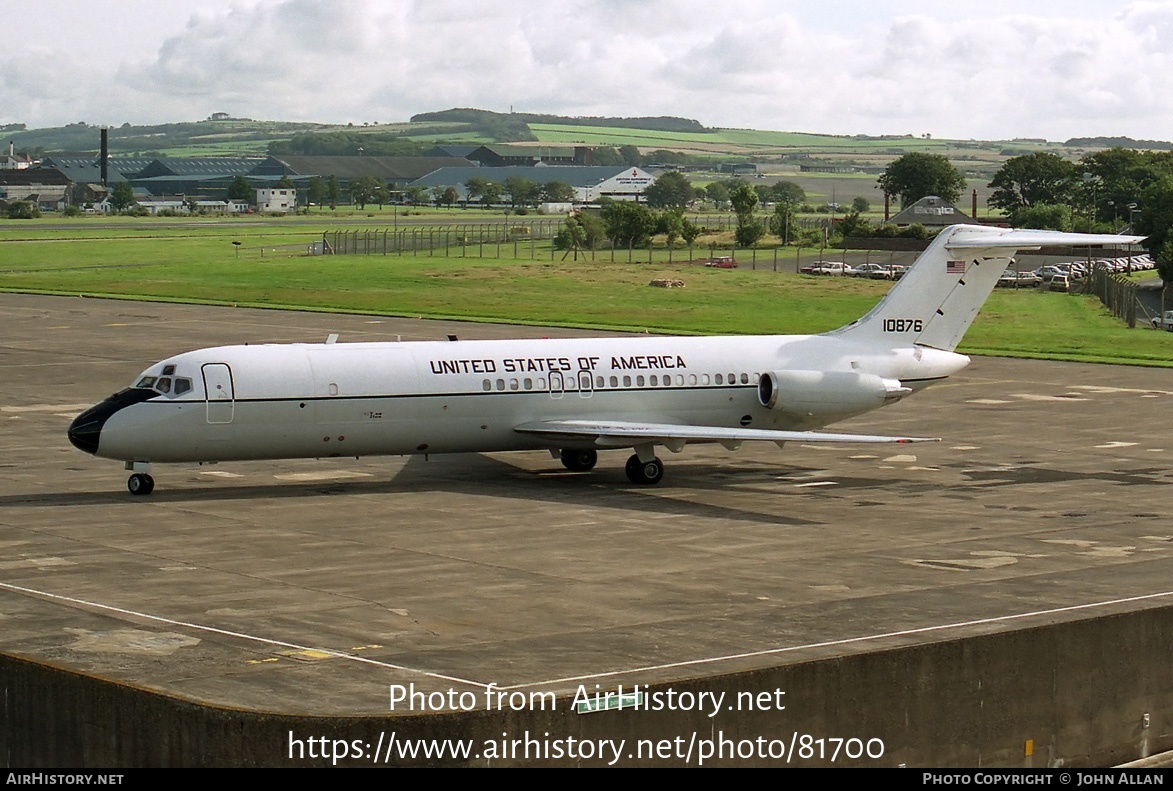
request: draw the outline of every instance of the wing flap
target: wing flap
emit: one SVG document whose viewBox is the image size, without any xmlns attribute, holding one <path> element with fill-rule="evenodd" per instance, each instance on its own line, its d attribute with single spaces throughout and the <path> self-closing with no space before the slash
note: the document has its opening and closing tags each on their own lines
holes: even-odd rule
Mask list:
<svg viewBox="0 0 1173 791">
<path fill-rule="evenodd" d="M 840 443 L 904 443 L 940 441 L 939 438 L 907 437 L 851 434 L 824 432 L 757 429 L 733 427 L 699 426 L 658 423 L 641 423 L 625 421 L 584 420 L 543 421 L 524 424 L 514 427 L 518 433 L 540 436 L 551 441 L 592 439 L 596 445 L 602 448 L 630 447 L 636 444 L 656 443 L 671 447 L 682 442 L 704 442 L 739 443 L 745 441 L 770 441 L 778 443 L 789 441 Z"/>
</svg>

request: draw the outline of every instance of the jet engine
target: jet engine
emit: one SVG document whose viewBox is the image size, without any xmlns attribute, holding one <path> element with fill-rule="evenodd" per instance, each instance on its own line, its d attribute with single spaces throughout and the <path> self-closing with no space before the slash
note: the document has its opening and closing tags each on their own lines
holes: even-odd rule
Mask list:
<svg viewBox="0 0 1173 791">
<path fill-rule="evenodd" d="M 870 374 L 836 371 L 788 370 L 762 373 L 758 386 L 758 399 L 763 406 L 790 414 L 806 416 L 827 416 L 860 413 L 899 399 L 913 392 L 899 381 Z"/>
</svg>

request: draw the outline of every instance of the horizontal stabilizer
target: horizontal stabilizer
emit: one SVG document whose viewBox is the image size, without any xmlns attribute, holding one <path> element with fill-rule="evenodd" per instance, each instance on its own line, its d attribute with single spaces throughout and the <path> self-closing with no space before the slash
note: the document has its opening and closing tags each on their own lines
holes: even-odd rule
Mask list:
<svg viewBox="0 0 1173 791">
<path fill-rule="evenodd" d="M 1093 234 L 1043 230 L 990 228 L 977 226 L 961 226 L 948 240 L 946 247 L 950 249 L 988 249 L 1007 248 L 1015 250 L 1028 250 L 1048 246 L 1103 246 L 1122 247 L 1142 242 L 1145 237 L 1108 234 Z"/>
<path fill-rule="evenodd" d="M 681 441 L 708 442 L 772 441 L 777 442 L 794 441 L 840 443 L 904 443 L 940 441 L 936 438 L 924 438 L 847 434 L 824 432 L 755 429 L 732 427 L 700 426 L 596 420 L 558 420 L 529 423 L 517 426 L 514 430 L 520 433 L 540 436 L 554 443 L 568 439 L 592 439 L 598 447 L 630 447 L 638 443 L 670 444 Z"/>
</svg>

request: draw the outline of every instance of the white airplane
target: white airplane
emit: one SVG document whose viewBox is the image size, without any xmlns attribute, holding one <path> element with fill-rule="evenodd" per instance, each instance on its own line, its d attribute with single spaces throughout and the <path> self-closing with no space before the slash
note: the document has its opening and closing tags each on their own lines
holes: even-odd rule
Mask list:
<svg viewBox="0 0 1173 791">
<path fill-rule="evenodd" d="M 864 317 L 837 330 L 813 336 L 641 337 L 484 341 L 359 343 L 285 344 L 216 347 L 178 354 L 148 367 L 131 385 L 77 416 L 67 436 L 81 451 L 125 462 L 130 493 L 143 496 L 153 491 L 152 464 L 159 463 L 548 449 L 568 470 L 587 471 L 596 465 L 598 449 L 633 448 L 625 473 L 636 484 L 658 484 L 665 471 L 655 446 L 678 452 L 688 443 L 716 442 L 732 450 L 750 440 L 873 443 L 934 441 L 926 438 L 825 433 L 812 430 L 899 400 L 964 368 L 970 358 L 953 352 L 1015 253 L 1048 245 L 1128 245 L 1143 237 L 1003 229 L 958 225 L 944 229 L 880 303 Z"/>
</svg>

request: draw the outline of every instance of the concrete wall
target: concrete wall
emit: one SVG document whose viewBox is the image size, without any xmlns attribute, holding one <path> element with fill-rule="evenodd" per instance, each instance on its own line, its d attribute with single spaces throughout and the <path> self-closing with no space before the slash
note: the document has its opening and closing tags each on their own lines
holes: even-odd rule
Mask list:
<svg viewBox="0 0 1173 791">
<path fill-rule="evenodd" d="M 1173 608 L 1160 608 L 1088 620 L 852 655 L 652 687 L 652 691 L 727 692 L 726 705 L 740 692 L 785 690 L 786 710 L 747 714 L 722 710 L 714 719 L 703 712 L 605 712 L 578 716 L 560 699 L 557 711 L 479 712 L 343 719 L 295 717 L 207 707 L 0 654 L 0 757 L 8 767 L 76 767 L 329 765 L 331 760 L 310 759 L 305 739 L 321 738 L 373 751 L 380 733 L 406 738 L 473 739 L 479 752 L 485 740 L 539 736 L 627 740 L 620 766 L 685 764 L 683 758 L 628 760 L 636 739 L 673 740 L 681 752 L 691 739 L 776 740 L 789 745 L 794 736 L 880 738 L 886 747 L 879 761 L 838 759 L 834 764 L 933 767 L 982 767 L 1109 766 L 1173 747 Z M 419 759 L 402 764 L 607 764 L 607 760 Z M 707 764 L 784 764 L 781 760 L 725 758 Z M 301 741 L 306 759 L 288 759 L 290 731 Z M 831 760 L 795 757 L 794 765 L 832 765 Z M 338 762 L 370 766 L 370 760 Z"/>
</svg>

